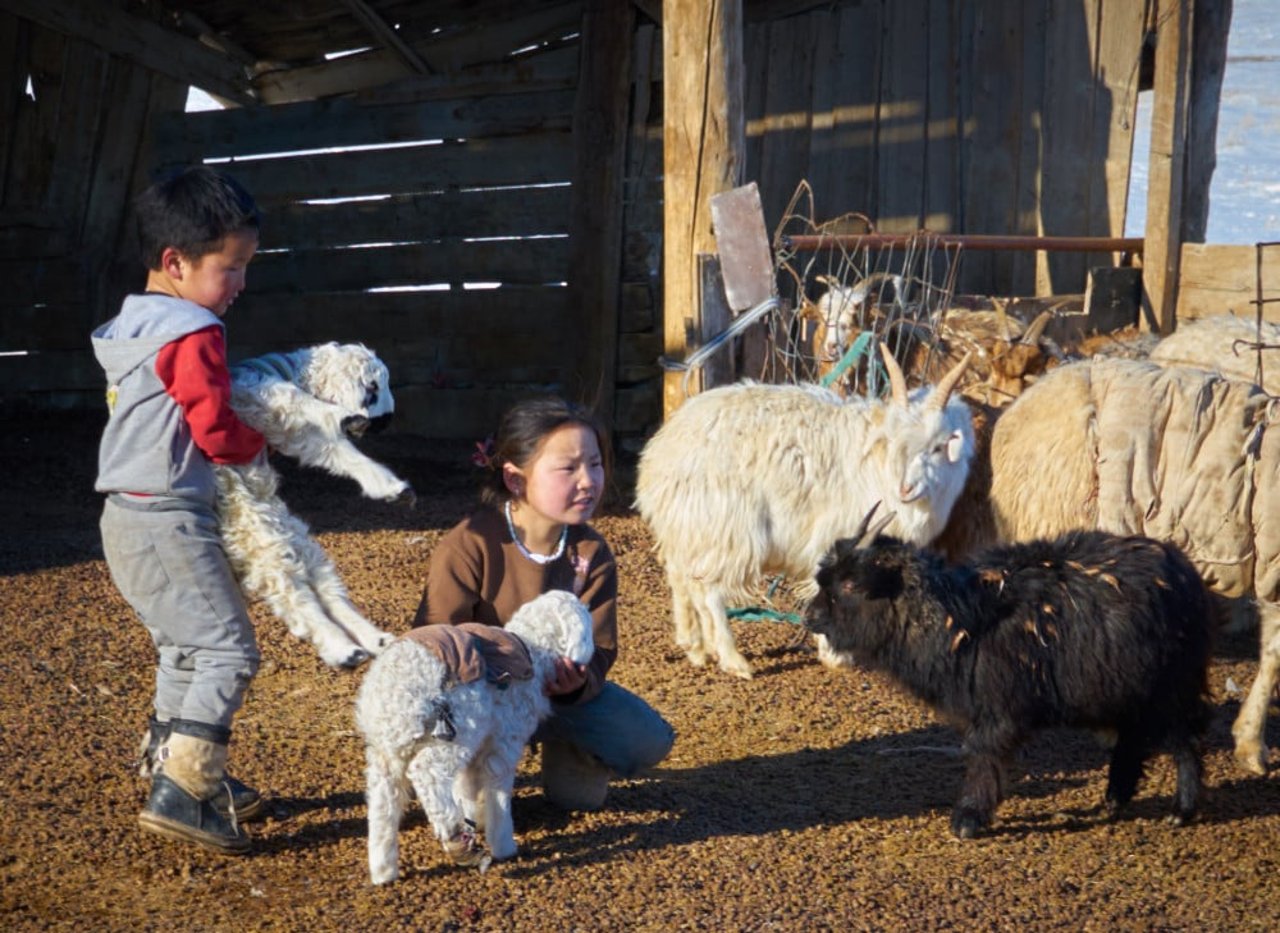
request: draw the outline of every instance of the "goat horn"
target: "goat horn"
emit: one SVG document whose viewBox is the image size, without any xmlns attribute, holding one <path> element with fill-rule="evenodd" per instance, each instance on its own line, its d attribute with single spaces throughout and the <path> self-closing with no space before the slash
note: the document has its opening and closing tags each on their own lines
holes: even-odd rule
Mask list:
<svg viewBox="0 0 1280 933">
<path fill-rule="evenodd" d="M 952 392 L 964 373 L 973 355 L 973 351 L 969 350 L 964 356 L 937 384 L 932 395 L 930 396 L 927 407 L 940 411 L 946 404 Z"/>
<path fill-rule="evenodd" d="M 875 539 L 893 520 L 895 516 L 895 512 L 890 512 L 882 516 L 868 529 L 859 537 L 858 547 L 863 548 L 869 546 Z"/>
<path fill-rule="evenodd" d="M 1040 313 L 1027 329 L 1021 337 L 1020 342 L 1025 345 L 1037 345 L 1041 337 L 1049 322 L 1053 318 L 1054 314 L 1053 309 L 1047 309 Z"/>
<path fill-rule="evenodd" d="M 864 535 L 873 517 L 882 504 L 882 500 L 877 500 L 866 513 L 853 533 L 850 538 L 859 542 Z"/>
<path fill-rule="evenodd" d="M 896 404 L 905 407 L 907 403 L 907 391 L 905 378 L 899 365 L 885 343 L 881 342 L 880 347 L 890 381 L 892 401 Z"/>
</svg>

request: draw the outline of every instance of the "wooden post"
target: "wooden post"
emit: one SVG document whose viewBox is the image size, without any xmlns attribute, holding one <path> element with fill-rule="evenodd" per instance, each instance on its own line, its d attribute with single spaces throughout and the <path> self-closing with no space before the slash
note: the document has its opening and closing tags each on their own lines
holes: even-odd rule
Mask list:
<svg viewBox="0 0 1280 933">
<path fill-rule="evenodd" d="M 584 401 L 609 425 L 613 419 L 623 252 L 623 197 L 635 11 L 631 3 L 589 3 L 584 5 L 579 76 L 574 118 L 575 171 L 571 202 L 572 258 L 570 268 L 571 317 L 580 323 L 578 341 L 570 340 L 571 360 L 581 360 L 578 385 L 568 391 Z"/>
<path fill-rule="evenodd" d="M 739 186 L 744 159 L 745 139 L 742 81 L 742 0 L 664 0 L 662 9 L 664 122 L 664 228 L 663 277 L 664 354 L 673 360 L 687 357 L 689 338 L 702 338 L 698 254 L 715 252 L 709 203 L 710 195 Z M 669 416 L 683 401 L 681 372 L 666 372 L 663 381 L 663 418 Z"/>
<path fill-rule="evenodd" d="M 1186 178 L 1186 147 L 1190 113 L 1191 46 L 1195 0 L 1157 0 L 1156 19 L 1157 26 L 1147 208 L 1144 237 L 1142 321 L 1144 328 L 1167 335 L 1174 329 Z"/>
</svg>

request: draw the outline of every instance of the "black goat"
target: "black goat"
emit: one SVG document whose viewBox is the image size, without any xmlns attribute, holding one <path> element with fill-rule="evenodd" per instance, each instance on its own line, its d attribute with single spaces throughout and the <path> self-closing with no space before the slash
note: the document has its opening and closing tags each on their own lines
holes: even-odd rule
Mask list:
<svg viewBox="0 0 1280 933">
<path fill-rule="evenodd" d="M 1173 822 L 1180 825 L 1193 817 L 1201 791 L 1200 737 L 1208 725 L 1207 672 L 1211 649 L 1210 596 L 1193 566 L 1175 546 L 1143 537 L 1124 537 L 1098 532 L 1071 532 L 1057 539 L 992 548 L 965 565 L 948 565 L 938 556 L 877 533 L 884 521 L 868 532 L 869 513 L 857 537 L 837 542 L 816 578 L 821 591 L 808 610 L 806 627 L 827 637 L 831 648 L 888 674 L 962 730 L 968 760 L 962 793 L 952 815 L 952 831 L 968 839 L 990 823 L 1000 798 L 1004 772 L 1018 746 L 1035 730 L 1056 725 L 1115 731 L 1105 803 L 1112 818 L 1133 797 L 1146 759 L 1162 745 L 1171 751 L 1178 767 Z"/>
</svg>

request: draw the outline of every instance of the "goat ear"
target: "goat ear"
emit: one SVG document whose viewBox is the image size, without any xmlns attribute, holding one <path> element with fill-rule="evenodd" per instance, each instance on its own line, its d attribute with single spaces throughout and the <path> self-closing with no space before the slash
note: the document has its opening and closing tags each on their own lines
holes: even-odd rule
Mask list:
<svg viewBox="0 0 1280 933">
<path fill-rule="evenodd" d="M 957 463 L 960 459 L 963 450 L 964 442 L 963 433 L 959 430 L 953 431 L 946 444 L 946 456 L 949 463 Z"/>
</svg>

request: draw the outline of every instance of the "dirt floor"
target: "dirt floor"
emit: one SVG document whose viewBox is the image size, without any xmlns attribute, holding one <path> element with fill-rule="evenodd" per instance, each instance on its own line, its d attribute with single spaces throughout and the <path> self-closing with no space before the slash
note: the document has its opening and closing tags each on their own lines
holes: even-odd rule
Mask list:
<svg viewBox="0 0 1280 933">
<path fill-rule="evenodd" d="M 135 823 L 147 785 L 132 772 L 134 748 L 148 712 L 153 660 L 150 641 L 108 579 L 96 526 L 101 501 L 91 490 L 97 425 L 80 419 L 7 422 L 0 450 L 0 620 L 6 633 L 0 671 L 0 929 L 316 930 L 1037 929 L 1275 929 L 1280 880 L 1280 775 L 1245 777 L 1231 763 L 1229 725 L 1257 667 L 1251 639 L 1224 640 L 1210 678 L 1217 708 L 1206 755 L 1208 794 L 1200 821 L 1179 830 L 1164 824 L 1174 777 L 1167 756 L 1154 761 L 1129 813 L 1113 824 L 1100 813 L 1106 757 L 1091 736 L 1068 732 L 1044 734 L 1025 749 L 992 833 L 971 842 L 954 840 L 947 820 L 961 774 L 956 735 L 877 675 L 821 667 L 797 627 L 779 622 L 738 623 L 738 641 L 758 671 L 751 683 L 691 667 L 672 645 L 666 587 L 642 522 L 616 506 L 596 522 L 616 551 L 621 572 L 619 683 L 649 699 L 680 733 L 672 757 L 648 778 L 616 783 L 602 813 L 559 813 L 543 801 L 527 757 L 518 782 L 514 816 L 521 855 L 481 873 L 448 865 L 419 810 L 403 826 L 402 881 L 379 889 L 368 884 L 361 747 L 352 725 L 352 702 L 361 673 L 333 673 L 259 606 L 253 608 L 265 661 L 237 723 L 231 759 L 235 773 L 271 795 L 271 818 L 251 827 L 256 849 L 248 858 L 221 858 L 141 833 Z M 421 498 L 413 511 L 358 499 L 354 483 L 286 468 L 284 494 L 338 564 L 357 603 L 392 632 L 407 628 L 435 541 L 473 502 L 463 450 L 450 465 L 426 442 L 383 436 L 368 448 L 413 483 Z M 1269 729 L 1270 745 L 1280 745 L 1279 713 Z"/>
</svg>

